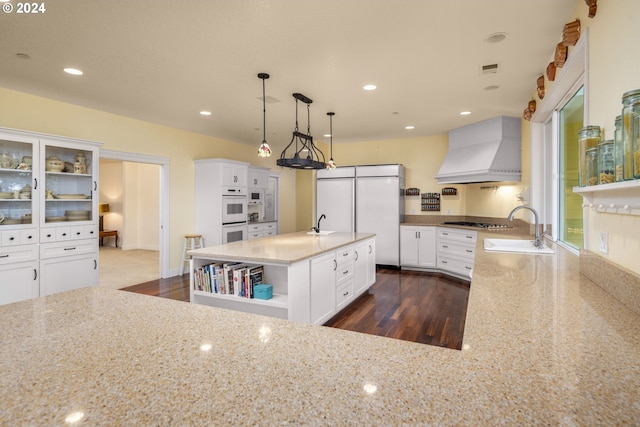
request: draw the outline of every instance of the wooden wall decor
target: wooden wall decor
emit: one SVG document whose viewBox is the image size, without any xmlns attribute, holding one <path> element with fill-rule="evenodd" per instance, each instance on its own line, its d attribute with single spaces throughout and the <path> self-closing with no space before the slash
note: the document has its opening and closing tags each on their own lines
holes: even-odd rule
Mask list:
<svg viewBox="0 0 640 427">
<path fill-rule="evenodd" d="M 526 120 L 530 121 L 532 117 L 532 112 L 527 108 L 525 108 L 523 114 L 523 118 Z"/>
<path fill-rule="evenodd" d="M 536 109 L 536 101 L 533 99 L 529 101 L 528 105 L 528 109 L 530 110 L 532 114 L 535 113 Z"/>
<path fill-rule="evenodd" d="M 575 46 L 575 45 L 580 37 L 580 30 L 581 32 L 580 24 L 580 20 L 576 19 L 575 21 L 565 24 L 562 35 L 562 42 L 564 46 Z"/>
<path fill-rule="evenodd" d="M 597 10 L 597 0 L 585 0 L 585 2 L 589 7 L 589 12 L 588 17 L 591 18 L 595 17 Z"/>
<path fill-rule="evenodd" d="M 550 81 L 554 81 L 555 79 L 556 71 L 556 67 L 554 63 L 555 62 L 550 62 L 547 67 L 546 70 L 547 79 Z"/>
<path fill-rule="evenodd" d="M 562 68 L 565 62 L 566 62 L 568 52 L 568 48 L 569 47 L 565 46 L 562 42 L 557 44 L 554 57 L 554 63 L 557 68 Z"/>
<path fill-rule="evenodd" d="M 544 98 L 545 94 L 544 80 L 544 76 L 540 76 L 537 80 L 537 93 L 539 98 L 542 99 Z"/>
</svg>

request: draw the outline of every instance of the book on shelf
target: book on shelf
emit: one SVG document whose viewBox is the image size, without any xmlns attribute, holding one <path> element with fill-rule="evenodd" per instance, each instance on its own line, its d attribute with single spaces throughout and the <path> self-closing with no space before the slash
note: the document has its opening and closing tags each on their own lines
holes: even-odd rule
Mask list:
<svg viewBox="0 0 640 427">
<path fill-rule="evenodd" d="M 264 279 L 264 265 L 251 265 L 235 262 L 233 263 L 213 263 L 201 266 L 195 269 L 193 273 L 194 277 L 194 290 L 220 294 L 233 295 L 244 298 L 254 298 L 254 285 L 263 283 Z"/>
</svg>

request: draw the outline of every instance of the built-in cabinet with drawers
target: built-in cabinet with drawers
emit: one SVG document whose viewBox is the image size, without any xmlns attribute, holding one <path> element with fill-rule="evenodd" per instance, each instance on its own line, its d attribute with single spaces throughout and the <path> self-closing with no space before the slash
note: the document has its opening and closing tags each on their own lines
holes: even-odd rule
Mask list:
<svg viewBox="0 0 640 427">
<path fill-rule="evenodd" d="M 0 305 L 86 286 L 95 286 L 98 282 L 98 220 L 97 211 L 99 143 L 8 129 L 0 129 Z"/>
<path fill-rule="evenodd" d="M 248 228 L 248 240 L 264 237 L 272 236 L 277 234 L 277 222 L 265 222 L 261 223 L 249 223 Z"/>
<path fill-rule="evenodd" d="M 444 227 L 403 225 L 401 229 L 401 268 L 442 272 L 446 274 L 466 280 L 470 280 L 472 274 L 477 236 L 477 231 Z"/>
</svg>

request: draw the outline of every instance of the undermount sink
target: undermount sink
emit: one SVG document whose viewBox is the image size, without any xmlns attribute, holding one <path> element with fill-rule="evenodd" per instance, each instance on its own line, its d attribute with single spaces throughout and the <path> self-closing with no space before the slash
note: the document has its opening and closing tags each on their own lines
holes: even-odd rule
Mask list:
<svg viewBox="0 0 640 427">
<path fill-rule="evenodd" d="M 522 253 L 545 254 L 551 254 L 555 253 L 554 250 L 546 246 L 540 249 L 536 247 L 533 240 L 498 239 L 484 239 L 484 249 L 488 251 L 515 252 Z"/>
<path fill-rule="evenodd" d="M 312 231 L 307 232 L 308 235 L 328 235 L 336 232 L 334 231 L 326 231 L 322 230 L 318 232 Z"/>
</svg>

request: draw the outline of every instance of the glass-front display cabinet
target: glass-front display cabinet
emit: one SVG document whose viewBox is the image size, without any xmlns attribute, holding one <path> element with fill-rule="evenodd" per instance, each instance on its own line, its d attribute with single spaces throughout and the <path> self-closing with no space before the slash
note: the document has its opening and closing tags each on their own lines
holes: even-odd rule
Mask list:
<svg viewBox="0 0 640 427">
<path fill-rule="evenodd" d="M 69 225 L 80 225 L 89 223 L 98 219 L 95 210 L 98 204 L 93 202 L 97 187 L 97 180 L 93 177 L 94 162 L 98 161 L 93 149 L 71 144 L 54 144 L 45 140 L 41 147 L 41 155 L 44 171 L 42 182 L 43 194 L 43 215 L 40 220 L 42 225 L 51 225 L 62 223 Z"/>
<path fill-rule="evenodd" d="M 12 228 L 24 228 L 37 225 L 37 210 L 35 209 L 36 197 L 34 197 L 34 188 L 37 184 L 37 172 L 39 161 L 39 152 L 36 148 L 39 140 L 7 134 L 1 132 L 0 137 L 0 231 Z"/>
</svg>

